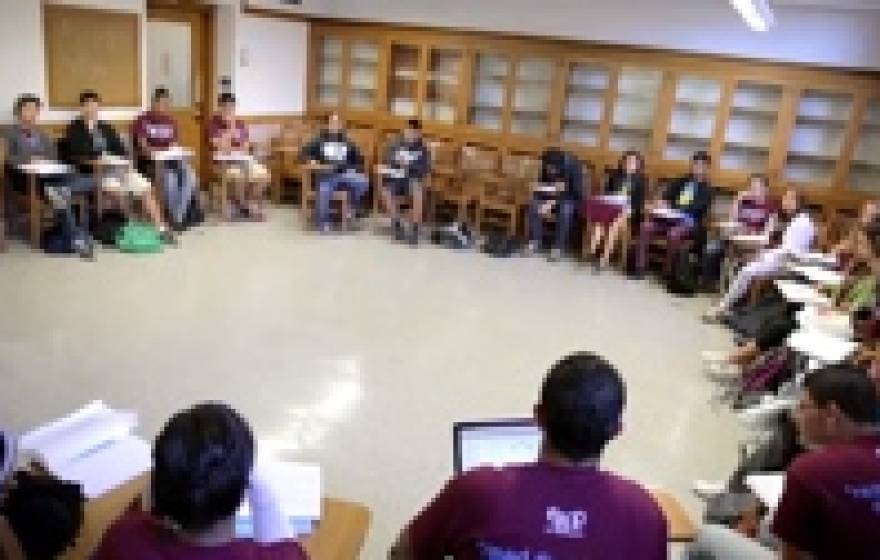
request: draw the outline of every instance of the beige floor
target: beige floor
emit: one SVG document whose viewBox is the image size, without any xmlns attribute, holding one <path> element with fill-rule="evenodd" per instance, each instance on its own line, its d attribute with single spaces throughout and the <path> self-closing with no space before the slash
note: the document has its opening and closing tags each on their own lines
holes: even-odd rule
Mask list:
<svg viewBox="0 0 880 560">
<path fill-rule="evenodd" d="M 378 560 L 400 525 L 441 485 L 451 470 L 451 423 L 457 420 L 526 415 L 530 410 L 544 371 L 567 351 L 589 349 L 605 355 L 622 370 L 630 390 L 624 435 L 610 447 L 605 464 L 645 483 L 669 487 L 696 513 L 697 505 L 687 492 L 692 478 L 725 476 L 735 461 L 739 431 L 729 413 L 714 411 L 707 403 L 712 387 L 699 373 L 697 350 L 729 343 L 722 330 L 702 325 L 696 317 L 706 302 L 673 299 L 656 286 L 608 274 L 596 277 L 572 263 L 549 264 L 541 259 L 494 260 L 475 253 L 456 253 L 427 246 L 414 250 L 369 233 L 328 239 L 301 232 L 293 210 L 279 210 L 270 223 L 206 227 L 186 235 L 180 248 L 159 256 L 133 257 L 105 251 L 94 264 L 33 254 L 17 243 L 0 259 L 0 425 L 20 430 L 96 398 L 140 411 L 143 436 L 152 437 L 170 412 L 199 400 L 222 399 L 242 410 L 266 445 L 324 465 L 327 493 L 368 503 L 376 517 L 363 558 Z"/>
</svg>

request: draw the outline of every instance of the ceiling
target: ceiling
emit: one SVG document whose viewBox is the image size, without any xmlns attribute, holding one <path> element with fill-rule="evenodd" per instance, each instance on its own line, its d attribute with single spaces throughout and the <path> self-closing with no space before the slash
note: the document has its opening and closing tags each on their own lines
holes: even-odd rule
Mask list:
<svg viewBox="0 0 880 560">
<path fill-rule="evenodd" d="M 773 0 L 770 4 L 778 6 L 793 6 L 816 7 L 845 10 L 876 10 L 880 11 L 880 0 Z"/>
</svg>

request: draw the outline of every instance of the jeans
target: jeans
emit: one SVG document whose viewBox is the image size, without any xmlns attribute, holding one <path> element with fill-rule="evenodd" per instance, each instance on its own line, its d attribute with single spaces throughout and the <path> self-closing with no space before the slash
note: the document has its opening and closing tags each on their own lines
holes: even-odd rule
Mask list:
<svg viewBox="0 0 880 560">
<path fill-rule="evenodd" d="M 334 192 L 341 190 L 347 190 L 350 196 L 352 211 L 355 212 L 369 188 L 369 182 L 366 176 L 360 173 L 336 173 L 319 177 L 316 210 L 316 218 L 317 224 L 320 228 L 329 222 L 330 204 Z"/>
<path fill-rule="evenodd" d="M 773 560 L 778 558 L 776 552 L 762 545 L 760 541 L 749 538 L 729 528 L 719 525 L 704 525 L 700 530 L 695 541 L 688 545 L 682 558 L 684 560 Z"/>
<path fill-rule="evenodd" d="M 575 200 L 559 199 L 556 203 L 556 229 L 554 243 L 554 248 L 561 250 L 565 248 L 567 240 L 569 239 L 575 212 L 578 204 Z M 527 218 L 528 237 L 530 242 L 539 243 L 543 236 L 543 217 L 541 213 L 541 207 L 548 201 L 540 199 L 534 199 L 529 203 Z"/>
<path fill-rule="evenodd" d="M 192 200 L 196 181 L 195 174 L 191 166 L 182 162 L 175 165 L 166 165 L 163 170 L 163 181 L 168 211 L 173 223 L 182 225 Z"/>
<path fill-rule="evenodd" d="M 648 218 L 642 225 L 638 245 L 636 267 L 639 272 L 644 272 L 646 268 L 648 251 L 651 242 L 657 237 L 664 235 L 667 239 L 667 255 L 665 275 L 671 271 L 672 257 L 678 254 L 684 242 L 692 237 L 694 230 L 692 222 L 687 221 L 671 223 L 667 221 Z"/>
</svg>

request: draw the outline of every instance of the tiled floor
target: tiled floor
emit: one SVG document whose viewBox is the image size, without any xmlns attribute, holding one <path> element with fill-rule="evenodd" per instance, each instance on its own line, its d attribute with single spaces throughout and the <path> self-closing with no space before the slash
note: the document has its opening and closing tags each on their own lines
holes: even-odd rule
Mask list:
<svg viewBox="0 0 880 560">
<path fill-rule="evenodd" d="M 607 274 L 596 277 L 572 263 L 549 264 L 541 259 L 492 259 L 476 253 L 458 253 L 427 246 L 414 250 L 369 233 L 330 239 L 303 233 L 292 210 L 278 210 L 268 224 L 208 226 L 186 235 L 181 247 L 159 255 L 135 257 L 107 251 L 94 264 L 33 254 L 17 243 L 0 260 L 0 424 L 18 431 L 97 398 L 140 411 L 143 436 L 152 437 L 172 411 L 202 399 L 223 399 L 245 413 L 263 442 L 324 466 L 327 493 L 367 503 L 376 517 L 363 558 L 379 559 L 399 527 L 430 497 L 451 472 L 451 423 L 456 420 L 528 415 L 546 367 L 567 351 L 587 349 L 602 353 L 621 369 L 630 388 L 624 435 L 609 448 L 606 465 L 644 482 L 672 489 L 696 513 L 688 488 L 692 478 L 725 476 L 734 464 L 739 431 L 729 413 L 714 411 L 707 403 L 712 387 L 699 373 L 698 350 L 728 344 L 726 334 L 697 320 L 705 301 L 673 299 L 656 286 Z"/>
</svg>

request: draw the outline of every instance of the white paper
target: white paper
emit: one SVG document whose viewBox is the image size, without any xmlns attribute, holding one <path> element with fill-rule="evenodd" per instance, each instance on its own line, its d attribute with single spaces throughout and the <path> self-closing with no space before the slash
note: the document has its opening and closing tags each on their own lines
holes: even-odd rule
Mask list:
<svg viewBox="0 0 880 560">
<path fill-rule="evenodd" d="M 247 153 L 241 152 L 236 152 L 224 153 L 218 152 L 213 155 L 214 162 L 250 162 L 254 160 L 253 156 Z"/>
<path fill-rule="evenodd" d="M 29 163 L 18 165 L 18 169 L 27 174 L 44 175 L 63 175 L 71 172 L 71 168 L 69 165 L 58 162 L 42 161 L 41 162 Z"/>
<path fill-rule="evenodd" d="M 811 305 L 830 305 L 831 301 L 829 298 L 819 293 L 814 287 L 789 280 L 775 280 L 774 284 L 786 300 L 793 303 L 801 303 Z"/>
<path fill-rule="evenodd" d="M 760 474 L 748 475 L 746 478 L 746 484 L 762 502 L 770 509 L 775 511 L 781 498 L 784 487 L 784 473 L 768 473 L 766 474 Z"/>
<path fill-rule="evenodd" d="M 166 161 L 187 159 L 192 157 L 194 153 L 191 149 L 176 146 L 160 151 L 154 151 L 151 158 L 155 161 Z"/>
<path fill-rule="evenodd" d="M 805 253 L 797 256 L 797 260 L 798 260 L 804 263 L 815 264 L 822 264 L 832 266 L 837 264 L 837 259 L 836 255 L 814 252 L 812 253 Z"/>
<path fill-rule="evenodd" d="M 791 266 L 791 271 L 801 275 L 813 282 L 824 285 L 833 286 L 841 286 L 844 280 L 844 275 L 840 272 L 813 266 Z"/>
<path fill-rule="evenodd" d="M 552 183 L 543 183 L 539 182 L 534 185 L 534 191 L 539 193 L 552 194 L 559 192 L 556 184 Z"/>
<path fill-rule="evenodd" d="M 656 208 L 652 210 L 652 214 L 658 217 L 673 220 L 680 220 L 684 219 L 687 215 L 685 213 L 675 209 L 662 207 L 660 208 Z"/>
<path fill-rule="evenodd" d="M 786 343 L 789 347 L 810 357 L 817 359 L 827 364 L 833 364 L 841 362 L 854 352 L 857 347 L 857 343 L 814 330 L 799 330 L 790 335 Z"/>
<path fill-rule="evenodd" d="M 132 412 L 111 409 L 100 401 L 93 401 L 79 410 L 24 434 L 19 441 L 22 462 L 37 460 L 52 473 L 62 479 L 81 483 L 87 497 L 94 498 L 148 471 L 151 467 L 150 444 L 132 434 L 137 424 L 137 415 Z"/>
<path fill-rule="evenodd" d="M 105 154 L 99 159 L 100 164 L 105 166 L 122 167 L 126 167 L 130 165 L 130 161 L 126 158 L 117 155 L 111 154 Z"/>
<path fill-rule="evenodd" d="M 384 165 L 380 165 L 378 169 L 380 174 L 387 177 L 400 179 L 405 177 L 405 170 L 401 169 L 390 166 Z"/>
<path fill-rule="evenodd" d="M 731 236 L 730 240 L 735 244 L 748 245 L 760 245 L 767 244 L 769 240 L 765 234 L 739 234 Z"/>
<path fill-rule="evenodd" d="M 259 459 L 256 465 L 246 501 L 242 505 L 236 515 L 236 534 L 240 537 L 253 537 L 256 541 L 266 543 L 297 537 L 311 530 L 321 515 L 322 487 L 321 472 L 319 465 L 282 461 Z"/>
<path fill-rule="evenodd" d="M 620 206 L 627 206 L 629 203 L 629 196 L 622 194 L 608 194 L 599 196 L 598 198 L 606 203 L 613 205 Z"/>
</svg>

